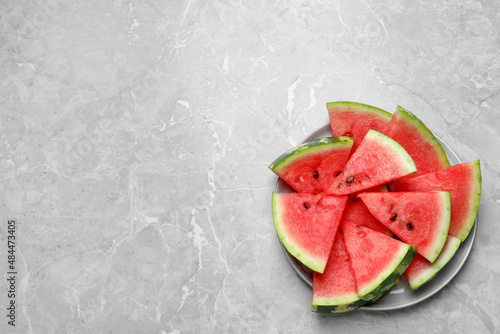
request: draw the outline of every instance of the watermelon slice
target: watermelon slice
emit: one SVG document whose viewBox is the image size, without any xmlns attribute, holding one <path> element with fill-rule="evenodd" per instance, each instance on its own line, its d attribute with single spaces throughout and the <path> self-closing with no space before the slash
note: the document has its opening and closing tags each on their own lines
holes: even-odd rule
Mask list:
<svg viewBox="0 0 500 334">
<path fill-rule="evenodd" d="M 417 254 L 414 259 L 406 270 L 405 274 L 412 289 L 417 289 L 432 279 L 453 257 L 461 244 L 460 239 L 450 236 L 449 235 L 441 253 L 434 263 L 431 263 L 423 257 Z"/>
<path fill-rule="evenodd" d="M 450 196 L 448 192 L 438 191 L 431 192 L 402 192 L 380 193 L 365 193 L 358 195 L 373 215 L 403 241 L 412 245 L 417 248 L 417 252 L 432 263 L 439 255 L 446 241 L 450 224 Z"/>
<path fill-rule="evenodd" d="M 351 155 L 353 154 L 369 130 L 372 129 L 383 133 L 390 123 L 392 115 L 386 111 L 372 106 L 360 103 L 347 101 L 339 101 L 327 103 L 327 108 L 329 116 L 332 136 L 352 136 L 354 141 Z"/>
<path fill-rule="evenodd" d="M 347 196 L 340 197 L 334 196 L 314 195 L 302 193 L 274 193 L 272 197 L 273 217 L 276 230 L 279 237 L 288 252 L 296 258 L 306 266 L 315 271 L 323 273 L 333 244 L 335 235 L 339 225 L 341 217 L 347 201 Z"/>
<path fill-rule="evenodd" d="M 334 175 L 341 171 L 348 159 L 352 145 L 352 138 L 348 137 L 327 137 L 305 143 L 287 151 L 275 160 L 269 167 L 269 168 L 296 191 L 299 192 L 315 194 L 323 192 L 330 187 Z"/>
<path fill-rule="evenodd" d="M 323 274 L 313 272 L 312 312 L 329 313 L 340 313 L 354 310 L 368 303 L 358 297 L 356 285 L 352 269 L 346 248 L 343 235 L 338 231 L 332 248 L 330 256 Z"/>
<path fill-rule="evenodd" d="M 343 171 L 334 178 L 332 185 L 327 192 L 334 195 L 343 195 L 358 192 L 378 185 L 383 184 L 416 172 L 416 167 L 413 161 L 406 151 L 397 142 L 375 130 L 369 130 L 365 137 L 354 154 L 349 159 Z"/>
<path fill-rule="evenodd" d="M 443 170 L 395 182 L 388 187 L 392 191 L 404 192 L 407 191 L 427 191 L 440 190 L 449 192 L 451 200 L 451 217 L 449 233 L 450 235 L 458 238 L 463 242 L 469 234 L 474 224 L 478 211 L 481 194 L 481 173 L 479 160 L 469 162 L 455 165 Z"/>
<path fill-rule="evenodd" d="M 389 292 L 397 283 L 401 275 L 406 269 L 413 259 L 416 253 L 415 247 L 363 226 L 359 226 L 346 222 L 342 221 L 342 229 L 344 234 L 346 246 L 350 259 L 356 283 L 358 290 L 358 294 L 361 299 L 372 302 Z"/>
<path fill-rule="evenodd" d="M 429 129 L 413 114 L 409 111 L 399 106 L 398 106 L 387 129 L 384 134 L 390 137 L 400 144 L 408 153 L 412 158 L 417 168 L 417 172 L 409 177 L 412 177 L 448 168 L 450 164 L 444 149 Z"/>
<path fill-rule="evenodd" d="M 357 198 L 359 194 L 349 194 L 347 204 L 342 217 L 342 220 L 358 225 L 364 226 L 375 230 L 385 234 L 392 237 L 393 233 L 384 225 L 370 213 L 366 206 L 361 199 Z M 384 184 L 379 186 L 368 189 L 366 192 L 387 192 L 388 190 L 387 186 Z"/>
</svg>

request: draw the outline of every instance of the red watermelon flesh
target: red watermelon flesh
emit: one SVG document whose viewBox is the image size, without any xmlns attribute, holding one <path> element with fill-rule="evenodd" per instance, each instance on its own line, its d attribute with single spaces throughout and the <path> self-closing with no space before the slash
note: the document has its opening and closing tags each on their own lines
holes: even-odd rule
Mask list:
<svg viewBox="0 0 500 334">
<path fill-rule="evenodd" d="M 417 289 L 432 279 L 453 257 L 461 244 L 460 239 L 450 236 L 448 236 L 447 240 L 439 257 L 432 263 L 427 260 L 421 255 L 417 254 L 405 272 L 405 274 L 412 289 Z"/>
<path fill-rule="evenodd" d="M 352 136 L 354 141 L 351 155 L 353 154 L 369 130 L 372 129 L 376 130 L 380 132 L 384 132 L 390 122 L 392 115 L 386 111 L 372 106 L 355 102 L 345 101 L 327 103 L 327 107 L 330 121 L 330 125 L 333 136 Z"/>
<path fill-rule="evenodd" d="M 276 159 L 269 167 L 277 175 L 297 192 L 316 194 L 321 193 L 330 187 L 334 176 L 343 169 L 348 159 L 352 146 L 352 138 L 348 137 L 326 137 L 301 144 L 289 150 Z"/>
<path fill-rule="evenodd" d="M 361 299 L 372 301 L 379 298 L 386 293 L 396 285 L 400 276 L 406 269 L 413 259 L 416 253 L 416 249 L 412 246 L 390 237 L 384 234 L 362 226 L 357 226 L 348 222 L 342 221 L 342 228 L 348 253 L 349 255 L 359 295 Z"/>
<path fill-rule="evenodd" d="M 432 133 L 417 117 L 407 110 L 399 106 L 394 114 L 390 123 L 384 134 L 390 137 L 396 141 L 407 151 L 414 161 L 417 168 L 417 172 L 408 177 L 412 177 L 448 168 L 450 165 L 446 153 L 441 145 Z"/>
<path fill-rule="evenodd" d="M 455 165 L 443 170 L 418 176 L 413 178 L 397 181 L 389 186 L 390 191 L 404 192 L 411 191 L 431 191 L 436 190 L 449 191 L 451 200 L 451 218 L 449 232 L 450 235 L 458 238 L 463 242 L 469 234 L 474 224 L 479 205 L 481 193 L 481 173 L 479 160 Z"/>
<path fill-rule="evenodd" d="M 327 312 L 338 313 L 350 311 L 366 304 L 368 302 L 361 300 L 358 296 L 357 289 L 349 257 L 346 248 L 344 238 L 339 229 L 337 233 L 324 273 L 322 274 L 315 272 L 313 274 L 312 311 L 319 312 Z"/>
<path fill-rule="evenodd" d="M 342 172 L 335 177 L 327 193 L 335 195 L 344 195 L 362 191 L 378 185 L 384 184 L 410 174 L 416 172 L 416 167 L 408 153 L 396 142 L 392 139 L 374 130 L 369 130 L 365 137 L 354 154 L 349 159 Z"/>
<path fill-rule="evenodd" d="M 364 226 L 375 230 L 385 234 L 389 236 L 393 236 L 393 234 L 390 230 L 371 214 L 362 200 L 358 198 L 358 194 L 350 194 L 347 204 L 342 217 L 342 220 L 358 225 Z M 366 192 L 387 192 L 388 190 L 385 184 L 379 186 L 368 189 Z"/>
<path fill-rule="evenodd" d="M 340 221 L 343 212 L 347 201 L 347 196 L 338 197 L 334 196 L 314 195 L 302 193 L 273 193 L 272 200 L 274 224 L 279 237 L 288 252 L 312 270 L 322 273 L 326 265 Z"/>
<path fill-rule="evenodd" d="M 450 222 L 450 196 L 448 192 L 438 191 L 431 192 L 402 192 L 380 193 L 365 193 L 358 195 L 366 205 L 369 211 L 382 223 L 387 227 L 403 241 L 412 245 L 417 248 L 417 252 L 431 262 L 434 262 L 439 255 L 445 243 L 448 233 Z"/>
<path fill-rule="evenodd" d="M 359 195 L 359 194 L 367 192 L 388 192 L 389 190 L 387 186 L 387 184 L 382 184 L 375 186 L 357 193 L 352 193 L 348 195 L 350 199 L 357 199 Z"/>
</svg>

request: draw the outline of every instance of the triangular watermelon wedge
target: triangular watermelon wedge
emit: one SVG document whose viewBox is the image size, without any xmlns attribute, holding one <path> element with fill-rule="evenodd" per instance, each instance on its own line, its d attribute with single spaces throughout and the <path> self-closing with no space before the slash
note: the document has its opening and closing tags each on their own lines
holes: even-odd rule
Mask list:
<svg viewBox="0 0 500 334">
<path fill-rule="evenodd" d="M 404 272 L 413 259 L 416 253 L 415 247 L 392 238 L 384 234 L 362 226 L 357 226 L 347 222 L 342 221 L 342 228 L 356 283 L 358 290 L 358 294 L 361 299 L 372 302 L 378 299 L 387 293 L 396 286 L 402 273 Z"/>
<path fill-rule="evenodd" d="M 450 236 L 448 236 L 447 240 L 439 257 L 432 264 L 418 253 L 404 273 L 412 289 L 417 289 L 432 279 L 453 257 L 461 244 L 460 239 Z"/>
<path fill-rule="evenodd" d="M 313 272 L 312 311 L 322 313 L 340 313 L 354 310 L 366 304 L 368 302 L 359 298 L 353 272 L 345 244 L 344 238 L 339 229 L 336 235 L 329 259 L 323 274 Z"/>
<path fill-rule="evenodd" d="M 438 191 L 431 192 L 398 192 L 376 193 L 365 193 L 358 195 L 371 213 L 383 224 L 388 228 L 404 242 L 412 245 L 417 248 L 417 252 L 432 263 L 439 255 L 446 241 L 450 224 L 450 196 L 448 192 Z"/>
<path fill-rule="evenodd" d="M 348 137 L 325 137 L 298 145 L 284 153 L 271 164 L 269 168 L 296 191 L 299 192 L 315 194 L 323 192 L 330 187 L 333 180 L 333 176 L 342 170 L 348 159 L 353 143 L 352 138 Z"/>
<path fill-rule="evenodd" d="M 443 170 L 395 182 L 388 187 L 392 191 L 404 192 L 407 191 L 427 191 L 440 190 L 449 192 L 451 200 L 451 217 L 449 233 L 450 235 L 458 238 L 463 242 L 469 234 L 474 224 L 477 214 L 479 206 L 481 194 L 481 173 L 479 160 L 469 162 L 455 165 Z"/>
<path fill-rule="evenodd" d="M 417 172 L 408 177 L 412 177 L 448 168 L 450 164 L 444 149 L 429 129 L 414 115 L 414 114 L 398 105 L 395 113 L 394 113 L 390 123 L 384 134 L 390 137 L 400 144 L 408 153 L 412 158 L 417 168 Z"/>
<path fill-rule="evenodd" d="M 343 171 L 336 176 L 333 181 L 332 186 L 328 189 L 327 193 L 335 195 L 343 195 L 357 192 L 398 179 L 402 177 L 416 172 L 416 167 L 413 161 L 406 151 L 397 142 L 375 130 L 369 130 L 356 151 L 349 159 Z"/>
<path fill-rule="evenodd" d="M 281 241 L 290 254 L 296 258 L 302 263 L 314 271 L 323 273 L 333 244 L 335 235 L 339 226 L 340 220 L 347 201 L 347 196 L 338 197 L 334 196 L 314 195 L 302 193 L 274 193 L 272 197 L 273 217 L 276 230 Z"/>
<path fill-rule="evenodd" d="M 353 154 L 369 130 L 372 129 L 383 133 L 388 126 L 391 120 L 392 114 L 384 110 L 365 104 L 347 101 L 327 102 L 327 108 L 329 116 L 332 136 L 352 136 L 354 141 L 351 155 Z"/>
</svg>

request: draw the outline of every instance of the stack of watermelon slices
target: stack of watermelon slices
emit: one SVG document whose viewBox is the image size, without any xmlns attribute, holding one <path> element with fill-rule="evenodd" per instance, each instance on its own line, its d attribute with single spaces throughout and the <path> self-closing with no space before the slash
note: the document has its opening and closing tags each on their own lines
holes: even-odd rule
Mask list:
<svg viewBox="0 0 500 334">
<path fill-rule="evenodd" d="M 313 271 L 312 310 L 316 312 L 347 312 L 376 301 L 392 290 L 399 282 L 400 276 L 404 273 L 412 289 L 417 289 L 432 279 L 453 257 L 460 245 L 468 236 L 476 219 L 481 193 L 481 174 L 479 160 L 450 166 L 446 153 L 429 129 L 412 113 L 398 106 L 394 115 L 375 107 L 359 103 L 342 101 L 327 104 L 332 136 L 301 144 L 278 157 L 269 167 L 275 173 L 295 191 L 288 193 L 273 193 L 272 200 L 274 224 L 280 240 L 291 255 Z"/>
</svg>

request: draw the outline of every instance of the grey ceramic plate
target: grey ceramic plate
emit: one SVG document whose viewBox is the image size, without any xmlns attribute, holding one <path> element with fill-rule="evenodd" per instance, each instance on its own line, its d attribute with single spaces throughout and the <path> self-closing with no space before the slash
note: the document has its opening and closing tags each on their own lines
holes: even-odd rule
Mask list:
<svg viewBox="0 0 500 334">
<path fill-rule="evenodd" d="M 477 217 L 476 221 L 468 237 L 462 244 L 453 258 L 432 280 L 415 291 L 411 289 L 404 275 L 402 275 L 399 285 L 387 295 L 375 303 L 360 308 L 361 310 L 372 311 L 383 311 L 400 309 L 414 305 L 431 297 L 447 285 L 452 280 L 462 267 L 466 260 L 471 250 L 475 238 L 477 222 Z M 294 269 L 297 273 L 306 283 L 312 287 L 313 271 L 303 265 L 288 252 L 282 244 L 285 254 Z M 305 142 L 324 137 L 331 136 L 330 124 L 328 124 L 311 133 L 303 142 Z M 446 152 L 451 165 L 462 163 L 457 154 L 443 140 L 436 136 Z M 292 190 L 286 183 L 279 179 L 276 188 L 276 192 L 292 192 Z"/>
</svg>

